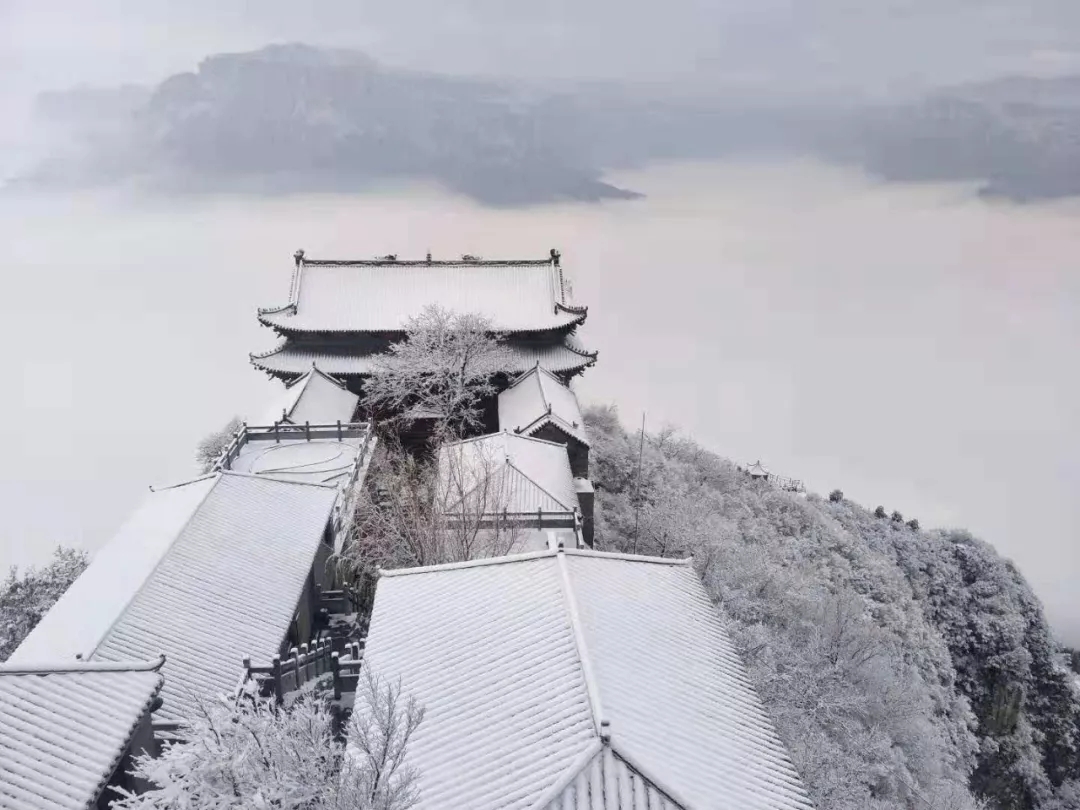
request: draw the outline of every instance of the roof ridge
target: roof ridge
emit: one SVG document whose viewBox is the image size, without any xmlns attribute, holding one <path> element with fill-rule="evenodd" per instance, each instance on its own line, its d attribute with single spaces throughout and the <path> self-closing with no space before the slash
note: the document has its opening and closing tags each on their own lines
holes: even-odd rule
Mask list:
<svg viewBox="0 0 1080 810">
<path fill-rule="evenodd" d="M 264 359 L 280 352 L 288 345 L 288 339 L 282 337 L 278 345 L 264 352 L 249 352 L 249 360 L 253 361 L 259 359 Z"/>
<path fill-rule="evenodd" d="M 555 781 L 529 806 L 528 810 L 545 810 L 590 764 L 597 756 L 602 755 L 604 744 L 596 737 L 590 743 L 574 761 L 558 775 Z"/>
<path fill-rule="evenodd" d="M 95 641 L 92 650 L 84 657 L 90 659 L 110 635 L 126 613 L 156 574 L 163 562 L 169 555 L 179 538 L 187 530 L 194 518 L 221 481 L 224 472 L 220 471 L 202 478 L 216 477 L 216 479 L 194 506 L 182 525 L 175 533 L 149 573 L 113 619 L 108 628 Z"/>
<path fill-rule="evenodd" d="M 520 373 L 517 377 L 502 393 L 513 389 L 533 375 L 537 373 L 537 371 L 542 369 L 546 371 L 541 365 L 538 359 L 532 367 L 525 371 Z"/>
<path fill-rule="evenodd" d="M 158 672 L 167 659 L 163 652 L 155 659 L 147 661 L 85 661 L 80 659 L 75 663 L 8 664 L 0 664 L 0 675 L 47 674 L 81 673 L 86 672 Z"/>
<path fill-rule="evenodd" d="M 598 551 L 591 549 L 579 549 L 566 549 L 565 553 L 574 556 L 590 557 L 604 559 L 611 559 L 624 561 L 679 566 L 692 566 L 693 557 L 679 558 L 668 558 L 617 552 Z"/>
<path fill-rule="evenodd" d="M 560 580 L 564 603 L 581 666 L 581 670 L 585 683 L 587 696 L 593 721 L 594 731 L 602 743 L 604 738 L 606 721 L 603 717 L 599 687 L 592 669 L 592 665 L 579 614 L 577 603 L 563 549 L 556 549 L 555 554 L 559 570 Z"/>
<path fill-rule="evenodd" d="M 547 413 L 552 413 L 552 405 L 548 397 L 544 387 L 544 381 L 541 375 L 537 373 L 536 379 L 540 394 L 541 402 Z"/>
<path fill-rule="evenodd" d="M 524 427 L 517 427 L 514 432 L 527 435 L 528 438 L 537 438 L 529 434 L 543 426 L 544 423 L 551 422 L 562 429 L 573 438 L 585 445 L 591 447 L 591 444 L 584 438 L 573 434 L 574 431 L 584 431 L 584 425 L 576 426 L 557 414 L 555 412 L 542 414 Z"/>
<path fill-rule="evenodd" d="M 313 360 L 312 366 L 312 370 L 325 379 L 343 390 L 348 390 L 346 384 L 342 381 L 327 373 L 321 370 Z"/>
<path fill-rule="evenodd" d="M 683 798 L 675 791 L 653 776 L 639 764 L 635 757 L 628 754 L 620 746 L 609 740 L 608 745 L 614 755 L 623 761 L 626 766 L 635 772 L 660 792 L 671 802 L 682 810 L 695 810 L 694 806 Z"/>
<path fill-rule="evenodd" d="M 392 259 L 386 258 L 360 259 L 312 259 L 305 256 L 302 261 L 303 265 L 318 266 L 345 266 L 366 267 L 389 266 L 420 267 L 505 266 L 510 267 L 547 266 L 553 262 L 550 257 L 539 259 L 484 259 L 480 258 L 458 259 Z"/>
<path fill-rule="evenodd" d="M 493 441 L 497 438 L 505 436 L 514 439 L 546 444 L 561 448 L 565 446 L 561 443 L 530 436 L 523 435 L 507 429 L 503 429 L 497 432 L 485 434 L 478 436 L 459 440 L 442 445 L 447 448 L 485 440 L 489 440 Z"/>
<path fill-rule="evenodd" d="M 392 577 L 432 573 L 511 563 L 528 562 L 533 560 L 552 557 L 556 556 L 556 550 L 544 550 L 543 551 L 529 552 L 448 563 L 414 567 L 391 569 L 379 569 L 379 577 Z"/>
<path fill-rule="evenodd" d="M 176 489 L 193 484 L 218 475 L 221 471 L 215 471 L 201 475 L 197 477 L 173 484 L 156 487 L 150 485 L 149 490 L 153 493 Z"/>
</svg>

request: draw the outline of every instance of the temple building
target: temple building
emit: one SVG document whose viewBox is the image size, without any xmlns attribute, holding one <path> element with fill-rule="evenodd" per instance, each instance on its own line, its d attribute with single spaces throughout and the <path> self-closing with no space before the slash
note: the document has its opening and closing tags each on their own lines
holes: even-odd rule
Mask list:
<svg viewBox="0 0 1080 810">
<path fill-rule="evenodd" d="M 8 663 L 13 667 L 31 668 L 43 665 L 110 662 L 118 666 L 164 654 L 162 701 L 156 720 L 178 723 L 195 716 L 199 703 L 234 692 L 243 674 L 243 657 L 266 661 L 311 638 L 318 605 L 318 587 L 324 583 L 334 539 L 332 524 L 339 491 L 337 485 L 284 480 L 278 477 L 222 471 L 176 486 L 152 490 L 138 509 L 16 649 Z"/>
<path fill-rule="evenodd" d="M 406 759 L 419 773 L 417 810 L 626 810 L 652 808 L 659 810 L 814 810 L 784 745 L 753 688 L 721 616 L 689 561 L 564 549 L 380 573 L 364 663 L 379 679 L 397 683 L 425 709 L 424 718 L 410 741 Z"/>
<path fill-rule="evenodd" d="M 288 300 L 284 305 L 258 310 L 259 322 L 278 333 L 280 344 L 267 352 L 251 355 L 251 364 L 273 376 L 289 382 L 309 372 L 314 364 L 323 372 L 343 381 L 352 392 L 359 393 L 363 378 L 370 373 L 373 358 L 404 337 L 407 322 L 433 303 L 457 313 L 476 313 L 489 319 L 497 333 L 503 336 L 503 356 L 499 368 L 492 370 L 508 379 L 539 365 L 566 381 L 596 362 L 596 353 L 588 351 L 577 339 L 576 330 L 586 320 L 587 307 L 573 305 L 558 251 L 552 250 L 547 258 L 532 260 L 486 260 L 470 256 L 457 260 L 397 260 L 396 255 L 370 260 L 332 260 L 308 258 L 298 250 Z"/>
<path fill-rule="evenodd" d="M 449 519 L 470 523 L 476 528 L 496 530 L 515 534 L 511 551 L 541 550 L 562 544 L 569 549 L 592 544 L 593 501 L 591 483 L 573 476 L 564 444 L 503 432 L 443 445 L 439 455 L 439 497 Z"/>
<path fill-rule="evenodd" d="M 498 416 L 500 429 L 531 437 L 557 442 L 566 446 L 571 468 L 575 477 L 589 478 L 589 444 L 579 403 L 573 390 L 545 368 L 538 366 L 520 377 L 498 396 Z"/>
<path fill-rule="evenodd" d="M 130 774 L 133 759 L 145 753 L 156 755 L 158 748 L 151 724 L 164 678 L 160 673 L 164 657 L 151 661 L 128 661 L 123 663 L 74 661 L 47 665 L 0 664 L 0 808 L 7 810 L 106 810 L 117 797 L 114 787 L 138 791 L 145 786 Z"/>
<path fill-rule="evenodd" d="M 304 425 L 332 425 L 339 422 L 345 424 L 352 423 L 356 411 L 359 397 L 348 390 L 344 383 L 322 372 L 317 366 L 313 365 L 305 374 L 288 382 L 280 399 L 274 403 L 261 419 L 251 424 L 258 426 L 271 426 L 279 424 Z"/>
</svg>

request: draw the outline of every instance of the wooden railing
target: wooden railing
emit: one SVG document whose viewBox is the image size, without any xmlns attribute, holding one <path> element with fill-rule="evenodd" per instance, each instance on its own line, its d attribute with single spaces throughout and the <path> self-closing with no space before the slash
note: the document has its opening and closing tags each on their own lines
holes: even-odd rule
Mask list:
<svg viewBox="0 0 1080 810">
<path fill-rule="evenodd" d="M 779 489 L 783 491 L 799 493 L 805 492 L 805 486 L 801 480 L 780 476 L 770 474 L 768 477 L 770 482 Z"/>
<path fill-rule="evenodd" d="M 283 423 L 265 426 L 243 424 L 215 462 L 211 471 L 230 470 L 246 445 L 252 442 L 264 442 L 332 440 L 341 441 L 352 438 L 363 438 L 347 478 L 340 485 L 340 494 L 335 503 L 331 517 L 335 548 L 340 549 L 344 540 L 343 533 L 348 531 L 352 500 L 358 478 L 367 465 L 374 447 L 374 439 L 370 424 L 365 422 L 346 423 L 338 422 L 331 424 L 312 424 L 306 422 L 302 425 Z"/>
<path fill-rule="evenodd" d="M 229 470 L 245 445 L 252 441 L 307 441 L 333 439 L 340 442 L 347 438 L 358 438 L 363 437 L 364 441 L 358 454 L 357 467 L 362 466 L 362 461 L 366 454 L 371 437 L 370 425 L 364 422 L 352 423 L 337 423 L 317 424 L 305 423 L 301 425 L 282 423 L 265 426 L 242 424 L 212 467 L 212 471 Z"/>
<path fill-rule="evenodd" d="M 245 681 L 255 685 L 259 697 L 272 697 L 279 706 L 288 694 L 299 690 L 309 683 L 327 674 L 331 675 L 335 699 L 340 699 L 344 693 L 355 692 L 363 659 L 363 642 L 353 642 L 346 645 L 346 654 L 342 655 L 334 651 L 330 639 L 322 639 L 312 645 L 305 644 L 298 648 L 292 648 L 288 658 L 282 660 L 281 656 L 275 656 L 269 666 L 253 666 L 250 657 L 244 657 Z"/>
</svg>

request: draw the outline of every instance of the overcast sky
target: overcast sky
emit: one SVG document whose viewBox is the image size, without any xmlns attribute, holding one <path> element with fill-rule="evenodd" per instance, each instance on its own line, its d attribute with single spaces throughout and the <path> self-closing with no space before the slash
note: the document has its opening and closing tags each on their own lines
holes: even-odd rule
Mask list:
<svg viewBox="0 0 1080 810">
<path fill-rule="evenodd" d="M 295 41 L 362 49 L 395 64 L 433 70 L 538 77 L 593 77 L 746 83 L 781 89 L 898 89 L 996 75 L 1005 72 L 1057 73 L 1080 69 L 1080 4 L 1072 0 L 681 0 L 554 0 L 528 3 L 499 0 L 312 0 L 263 0 L 259 2 L 134 0 L 0 0 L 0 70 L 6 95 L 80 83 L 149 82 L 192 67 L 207 53 L 256 48 L 268 42 Z"/>
</svg>

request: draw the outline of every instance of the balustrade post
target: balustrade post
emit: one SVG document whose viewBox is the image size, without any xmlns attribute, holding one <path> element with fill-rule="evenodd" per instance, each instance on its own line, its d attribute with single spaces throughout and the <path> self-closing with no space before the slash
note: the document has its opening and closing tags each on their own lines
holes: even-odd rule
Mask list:
<svg viewBox="0 0 1080 810">
<path fill-rule="evenodd" d="M 342 688 L 340 664 L 339 653 L 333 652 L 331 656 L 331 668 L 333 681 L 334 699 L 340 701 L 342 694 Z"/>
<path fill-rule="evenodd" d="M 272 673 L 275 696 L 275 700 L 278 706 L 283 703 L 282 666 L 280 655 L 275 655 L 272 662 Z"/>
</svg>

